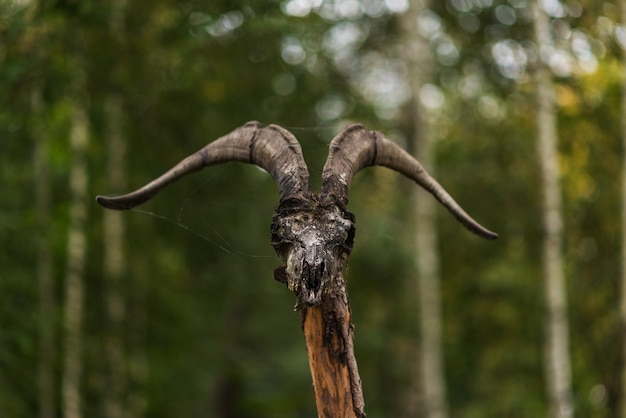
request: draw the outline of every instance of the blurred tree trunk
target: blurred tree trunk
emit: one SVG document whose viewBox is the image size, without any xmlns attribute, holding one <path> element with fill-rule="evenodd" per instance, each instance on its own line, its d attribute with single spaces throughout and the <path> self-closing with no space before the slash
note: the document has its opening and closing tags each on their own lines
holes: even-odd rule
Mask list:
<svg viewBox="0 0 626 418">
<path fill-rule="evenodd" d="M 104 398 L 104 415 L 108 418 L 121 418 L 129 415 L 125 397 L 127 391 L 126 356 L 124 349 L 124 324 L 126 316 L 126 303 L 121 285 L 126 269 L 126 262 L 124 248 L 124 225 L 122 213 L 115 211 L 103 211 L 105 300 L 105 306 L 109 325 L 105 345 L 108 369 L 107 386 L 103 392 Z M 124 190 L 126 171 L 125 167 L 126 143 L 123 133 L 123 110 L 121 97 L 116 94 L 109 94 L 105 104 L 105 114 L 108 129 L 107 148 L 107 177 L 109 190 Z M 127 0 L 117 0 L 110 3 L 109 28 L 111 39 L 115 40 L 114 45 L 122 47 L 125 37 L 124 19 Z"/>
<path fill-rule="evenodd" d="M 622 83 L 622 148 L 623 155 L 622 168 L 622 257 L 621 255 L 622 268 L 620 314 L 621 318 L 622 340 L 622 348 L 621 393 L 619 410 L 622 416 L 626 416 L 626 50 L 622 50 L 622 64 L 623 68 Z M 626 25 L 626 1 L 621 0 L 621 21 L 622 25 Z"/>
<path fill-rule="evenodd" d="M 421 337 L 418 385 L 421 391 L 420 399 L 414 399 L 408 403 L 422 411 L 423 416 L 429 418 L 443 418 L 447 416 L 446 394 L 441 330 L 442 326 L 440 291 L 440 276 L 435 201 L 422 190 L 414 187 L 413 197 L 415 208 L 415 216 L 416 274 L 418 286 L 419 318 Z M 425 109 L 420 104 L 420 89 L 430 80 L 433 69 L 432 55 L 427 40 L 420 34 L 418 26 L 418 16 L 428 7 L 427 0 L 411 0 L 409 10 L 403 18 L 403 42 L 406 48 L 413 102 L 409 118 L 413 123 L 410 139 L 414 155 L 430 173 L 434 174 L 434 165 L 432 140 L 425 114 Z"/>
<path fill-rule="evenodd" d="M 108 383 L 103 393 L 104 399 L 105 416 L 109 418 L 118 418 L 126 416 L 127 412 L 124 402 L 124 395 L 126 391 L 126 379 L 123 343 L 123 326 L 125 318 L 125 302 L 121 286 L 121 280 L 125 274 L 124 235 L 123 213 L 116 211 L 103 211 L 104 241 L 104 276 L 106 281 L 105 294 L 105 302 L 109 325 L 105 346 L 108 366 Z M 108 122 L 109 132 L 107 147 L 108 161 L 107 168 L 108 190 L 123 190 L 125 185 L 125 152 L 126 146 L 122 132 L 122 105 L 121 98 L 117 96 L 109 96 L 106 105 L 106 114 Z"/>
<path fill-rule="evenodd" d="M 147 346 L 149 314 L 146 292 L 147 287 L 146 278 L 139 275 L 132 275 L 132 293 L 131 301 L 127 305 L 129 311 L 126 315 L 126 332 L 128 337 L 127 368 L 128 372 L 126 386 L 128 417 L 144 417 L 148 406 L 148 399 L 146 388 L 149 378 L 149 364 L 146 350 Z M 134 260 L 135 264 L 142 264 L 143 260 Z"/>
<path fill-rule="evenodd" d="M 39 418 L 54 418 L 56 409 L 55 380 L 56 338 L 56 300 L 54 288 L 53 267 L 53 261 L 48 234 L 52 223 L 50 190 L 51 190 L 48 161 L 48 139 L 47 134 L 41 125 L 42 114 L 41 93 L 40 89 L 36 88 L 32 95 L 32 122 L 35 144 L 34 158 L 35 200 L 37 223 L 37 274 L 38 278 L 40 311 L 39 360 L 39 373 L 38 377 L 39 395 Z"/>
<path fill-rule="evenodd" d="M 552 417 L 564 418 L 573 416 L 573 409 L 571 393 L 571 366 L 569 352 L 569 329 L 567 315 L 567 299 L 562 254 L 563 226 L 559 177 L 557 145 L 558 140 L 557 125 L 557 111 L 554 100 L 554 87 L 550 70 L 541 59 L 542 51 L 551 45 L 550 23 L 548 17 L 542 8 L 540 0 L 534 0 L 533 5 L 533 23 L 536 42 L 540 57 L 535 73 L 537 107 L 538 153 L 541 175 L 541 188 L 543 192 L 543 269 L 546 303 L 544 360 L 549 403 Z"/>
<path fill-rule="evenodd" d="M 63 418 L 78 418 L 82 417 L 81 406 L 82 340 L 84 276 L 87 244 L 86 227 L 88 202 L 92 201 L 87 197 L 88 173 L 87 168 L 88 124 L 83 101 L 75 99 L 72 120 L 72 129 L 70 137 L 70 150 L 72 157 L 70 172 L 70 183 L 69 187 L 70 201 L 69 216 L 70 222 L 68 234 L 67 265 L 65 288 L 64 330 L 64 364 L 62 388 L 63 398 Z"/>
</svg>

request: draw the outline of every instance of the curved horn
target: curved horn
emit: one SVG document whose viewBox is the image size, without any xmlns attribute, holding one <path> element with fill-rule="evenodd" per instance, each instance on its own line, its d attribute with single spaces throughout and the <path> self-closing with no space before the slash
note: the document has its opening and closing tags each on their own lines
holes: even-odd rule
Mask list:
<svg viewBox="0 0 626 418">
<path fill-rule="evenodd" d="M 208 166 L 234 161 L 238 161 L 255 164 L 269 172 L 279 187 L 280 201 L 298 197 L 303 194 L 309 193 L 309 176 L 307 167 L 303 157 L 300 145 L 294 136 L 288 131 L 276 125 L 271 125 L 262 128 L 258 122 L 249 122 L 230 133 L 212 142 L 195 153 L 187 157 L 161 176 L 136 191 L 124 195 L 112 197 L 108 196 L 97 196 L 96 201 L 106 208 L 120 210 L 130 209 L 145 202 L 150 199 L 166 186 L 184 176 Z"/>
<path fill-rule="evenodd" d="M 329 155 L 322 172 L 322 187 L 321 194 L 333 196 L 343 204 L 347 204 L 349 189 L 353 178 L 357 172 L 366 167 L 376 165 L 384 166 L 399 172 L 414 181 L 428 191 L 462 223 L 470 231 L 484 238 L 491 239 L 496 239 L 498 235 L 482 226 L 465 212 L 460 206 L 438 182 L 428 174 L 420 163 L 408 153 L 396 144 L 378 132 L 368 130 L 360 124 L 354 124 L 347 127 L 331 141 Z"/>
</svg>

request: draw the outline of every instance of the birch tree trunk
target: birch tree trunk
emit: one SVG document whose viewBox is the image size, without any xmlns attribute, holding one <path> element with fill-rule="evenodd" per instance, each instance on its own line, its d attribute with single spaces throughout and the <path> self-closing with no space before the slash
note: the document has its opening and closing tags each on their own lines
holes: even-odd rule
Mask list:
<svg viewBox="0 0 626 418">
<path fill-rule="evenodd" d="M 535 74 L 537 94 L 537 121 L 538 148 L 543 196 L 542 220 L 543 228 L 543 271 L 546 303 L 544 361 L 551 416 L 555 418 L 573 417 L 573 409 L 571 393 L 571 380 L 567 310 L 567 298 L 562 256 L 563 225 L 561 203 L 561 191 L 559 183 L 557 144 L 558 140 L 557 125 L 557 112 L 554 100 L 554 88 L 550 70 L 540 58 Z M 539 55 L 552 45 L 549 20 L 542 8 L 540 0 L 534 0 L 533 5 L 533 23 L 536 43 L 539 49 Z"/>
<path fill-rule="evenodd" d="M 81 405 L 82 337 L 84 272 L 85 268 L 87 243 L 86 238 L 87 204 L 92 200 L 88 198 L 87 191 L 88 177 L 86 155 L 88 143 L 88 125 L 87 118 L 82 101 L 76 100 L 72 118 L 72 128 L 70 142 L 72 158 L 70 173 L 70 222 L 68 234 L 67 263 L 65 290 L 64 331 L 64 363 L 62 387 L 63 407 L 63 418 L 82 418 Z"/>
<path fill-rule="evenodd" d="M 415 220 L 416 274 L 418 286 L 419 316 L 421 335 L 419 370 L 420 396 L 422 415 L 427 418 L 447 418 L 445 378 L 441 332 L 442 324 L 440 289 L 440 276 L 435 201 L 427 196 L 423 190 L 415 188 L 413 194 L 415 209 Z M 430 79 L 433 65 L 431 52 L 427 41 L 418 31 L 418 17 L 427 7 L 427 0 L 411 0 L 409 10 L 403 18 L 403 33 L 407 54 L 406 58 L 409 68 L 409 73 L 413 102 L 412 113 L 409 118 L 413 123 L 411 140 L 415 156 L 421 162 L 428 172 L 434 175 L 435 168 L 432 156 L 432 141 L 423 106 L 420 105 L 420 90 Z"/>
<path fill-rule="evenodd" d="M 32 123 L 35 139 L 34 163 L 35 193 L 35 200 L 37 223 L 37 274 L 38 278 L 40 311 L 39 360 L 38 387 L 39 391 L 39 418 L 53 418 L 56 410 L 55 381 L 56 335 L 56 299 L 54 290 L 53 261 L 48 234 L 51 223 L 51 205 L 48 158 L 48 138 L 46 132 L 42 129 L 39 121 L 42 116 L 41 93 L 37 88 L 32 97 Z"/>
<path fill-rule="evenodd" d="M 109 418 L 120 418 L 126 416 L 126 409 L 123 398 L 126 391 L 126 382 L 123 343 L 123 325 L 125 317 L 125 302 L 121 286 L 121 280 L 125 272 L 124 237 L 124 226 L 122 213 L 117 211 L 103 211 L 104 241 L 104 274 L 106 282 L 105 301 L 109 325 L 105 346 L 108 366 L 108 384 L 104 391 L 104 400 L 105 416 Z M 107 145 L 108 162 L 107 171 L 108 186 L 110 190 L 123 190 L 125 185 L 125 154 L 126 146 L 122 133 L 122 104 L 119 96 L 110 96 L 106 104 L 106 108 L 109 130 Z"/>
</svg>

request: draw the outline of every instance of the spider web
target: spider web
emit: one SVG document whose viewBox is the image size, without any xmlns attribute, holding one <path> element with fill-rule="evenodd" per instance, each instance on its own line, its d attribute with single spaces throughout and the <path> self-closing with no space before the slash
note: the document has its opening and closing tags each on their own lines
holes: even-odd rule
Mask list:
<svg viewBox="0 0 626 418">
<path fill-rule="evenodd" d="M 256 268 L 270 272 L 282 262 L 273 252 L 259 253 L 254 249 L 246 248 L 247 237 L 227 237 L 223 225 L 228 222 L 236 222 L 236 219 L 225 219 L 203 216 L 207 209 L 200 209 L 209 198 L 201 192 L 229 174 L 228 169 L 232 164 L 242 164 L 235 162 L 231 162 L 210 167 L 195 174 L 196 180 L 199 176 L 202 180 L 190 191 L 175 199 L 165 190 L 158 194 L 154 199 L 169 199 L 178 203 L 172 203 L 172 207 L 178 208 L 169 215 L 162 210 L 158 210 L 142 207 L 132 208 L 133 212 L 150 216 L 179 228 L 200 239 L 209 246 L 215 248 L 244 263 L 251 264 Z M 324 127 L 282 126 L 290 131 L 297 137 L 299 133 L 313 134 L 314 139 L 307 138 L 306 146 L 326 146 L 337 130 L 333 127 Z M 321 167 L 310 168 L 312 178 L 321 172 Z M 269 226 L 271 221 L 268 217 L 266 226 L 268 233 L 266 248 L 270 248 L 269 241 Z M 171 162 L 163 167 L 163 172 L 176 162 Z M 258 240 L 253 240 L 251 245 L 258 246 Z M 222 199 L 229 199 L 226 191 Z M 243 183 L 240 187 L 253 187 Z M 186 178 L 180 182 L 190 180 Z M 268 180 L 272 178 L 267 174 Z M 196 204 L 203 201 L 202 205 Z"/>
</svg>

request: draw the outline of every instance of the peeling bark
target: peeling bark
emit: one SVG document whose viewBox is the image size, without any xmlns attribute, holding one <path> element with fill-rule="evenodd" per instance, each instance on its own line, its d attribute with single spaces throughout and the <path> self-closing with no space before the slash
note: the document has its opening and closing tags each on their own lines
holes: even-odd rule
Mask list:
<svg viewBox="0 0 626 418">
<path fill-rule="evenodd" d="M 296 297 L 296 307 L 301 315 L 319 417 L 365 417 L 363 394 L 354 351 L 354 329 L 351 319 L 351 312 L 343 275 L 344 262 L 352 249 L 354 237 L 354 216 L 331 198 L 324 198 L 314 195 L 309 201 L 293 206 L 279 207 L 274 217 L 272 225 L 272 244 L 280 256 L 286 261 L 287 265 L 275 270 L 275 279 L 286 284 Z"/>
<path fill-rule="evenodd" d="M 354 353 L 354 327 L 351 321 L 351 313 L 344 283 L 334 287 L 332 292 L 323 298 L 320 304 L 312 306 L 306 306 L 302 308 L 303 328 L 315 394 L 318 416 L 323 418 L 350 417 L 360 418 L 365 417 L 363 396 L 361 382 Z M 343 278 L 338 278 L 337 282 L 343 282 Z"/>
</svg>

